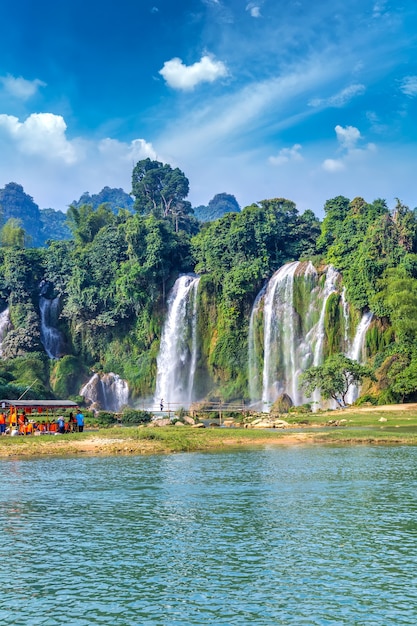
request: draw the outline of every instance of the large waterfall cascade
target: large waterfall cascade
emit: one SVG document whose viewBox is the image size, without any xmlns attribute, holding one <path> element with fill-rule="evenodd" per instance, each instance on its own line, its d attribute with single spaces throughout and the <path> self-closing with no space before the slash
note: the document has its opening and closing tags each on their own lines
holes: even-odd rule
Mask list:
<svg viewBox="0 0 417 626">
<path fill-rule="evenodd" d="M 250 319 L 248 342 L 248 368 L 249 390 L 252 405 L 259 405 L 263 411 L 269 411 L 272 404 L 283 393 L 289 394 L 295 406 L 310 401 L 317 407 L 321 404 L 320 394 L 317 390 L 311 398 L 306 398 L 299 387 L 299 375 L 312 365 L 320 365 L 324 358 L 326 338 L 325 320 L 327 303 L 330 296 L 339 292 L 341 276 L 332 266 L 328 266 L 324 276 L 320 277 L 311 263 L 292 262 L 281 267 L 272 277 L 265 288 L 258 295 L 253 306 Z M 343 331 L 341 350 L 350 358 L 363 363 L 365 359 L 364 346 L 366 333 L 372 320 L 372 313 L 368 312 L 364 313 L 356 329 L 353 339 L 349 339 L 351 325 L 344 288 L 341 293 L 339 305 Z M 348 402 L 353 402 L 358 396 L 358 388 L 351 388 Z"/>
<path fill-rule="evenodd" d="M 323 358 L 325 334 L 325 318 L 326 304 L 330 295 L 336 291 L 340 275 L 331 265 L 327 268 L 325 276 L 320 279 L 316 270 L 310 262 L 292 262 L 281 267 L 270 280 L 264 294 L 259 293 L 252 310 L 248 341 L 249 355 L 249 389 L 252 404 L 257 404 L 261 401 L 262 410 L 267 411 L 280 394 L 285 393 L 290 396 L 294 404 L 301 404 L 308 400 L 299 388 L 299 375 L 312 365 L 319 365 Z M 263 315 L 263 338 L 256 337 L 257 320 L 259 315 Z M 262 366 L 262 388 L 258 370 Z M 320 398 L 313 398 L 318 402 Z"/>
<path fill-rule="evenodd" d="M 195 275 L 182 275 L 176 281 L 168 297 L 168 311 L 162 333 L 159 353 L 157 359 L 157 374 L 154 401 L 156 406 L 168 409 L 175 409 L 181 407 L 188 408 L 194 399 L 193 391 L 197 360 L 197 292 L 200 278 Z"/>
<path fill-rule="evenodd" d="M 59 296 L 52 299 L 41 296 L 39 298 L 39 303 L 41 323 L 41 340 L 46 352 L 50 358 L 57 358 L 62 356 L 63 344 L 63 338 L 61 333 L 56 327 L 59 315 L 60 301 Z"/>
<path fill-rule="evenodd" d="M 80 395 L 103 410 L 118 412 L 124 406 L 128 405 L 129 393 L 128 383 L 118 375 L 111 372 L 109 373 L 100 375 L 96 372 L 80 390 Z"/>
</svg>

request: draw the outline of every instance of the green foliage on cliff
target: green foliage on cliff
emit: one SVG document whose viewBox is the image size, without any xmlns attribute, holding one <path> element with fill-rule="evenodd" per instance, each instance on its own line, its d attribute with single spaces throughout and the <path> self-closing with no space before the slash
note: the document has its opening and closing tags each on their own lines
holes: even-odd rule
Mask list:
<svg viewBox="0 0 417 626">
<path fill-rule="evenodd" d="M 385 383 L 381 383 L 381 398 L 392 401 L 413 397 L 417 392 L 417 380 L 413 383 L 414 362 L 416 349 L 417 279 L 417 216 L 415 210 L 411 210 L 398 200 L 393 210 L 389 210 L 385 202 L 379 199 L 369 204 L 359 197 L 351 201 L 343 197 L 337 197 L 325 204 L 326 215 L 323 221 L 321 234 L 316 245 L 328 262 L 333 264 L 342 273 L 348 301 L 358 311 L 368 308 L 379 318 L 385 321 L 385 331 L 375 322 L 371 327 L 367 344 L 370 354 L 377 362 L 386 357 L 384 375 Z M 400 374 L 396 368 L 400 355 L 406 365 L 405 374 Z M 407 379 L 407 385 L 397 382 Z M 329 327 L 329 336 L 334 333 Z"/>
<path fill-rule="evenodd" d="M 366 339 L 367 354 L 379 380 L 368 384 L 367 394 L 372 401 L 413 399 L 417 394 L 417 215 L 399 201 L 392 210 L 381 198 L 369 203 L 361 198 L 349 199 L 341 195 L 326 202 L 322 224 L 310 210 L 300 215 L 293 201 L 283 198 L 266 199 L 241 209 L 232 195 L 219 193 L 209 204 L 209 210 L 223 215 L 205 224 L 197 221 L 187 200 L 189 181 L 181 170 L 148 158 L 137 163 L 132 174 L 132 194 L 134 201 L 121 190 L 104 189 L 97 195 L 85 194 L 70 206 L 66 216 L 67 240 L 51 241 L 46 249 L 31 249 L 28 245 L 41 245 L 45 240 L 44 216 L 19 185 L 10 182 L 0 193 L 2 213 L 0 259 L 0 311 L 9 306 L 11 326 L 2 342 L 3 357 L 8 365 L 9 378 L 0 376 L 0 384 L 15 394 L 32 378 L 39 380 L 39 394 L 76 395 L 92 366 L 99 371 L 114 371 L 127 380 L 133 398 L 152 396 L 155 387 L 156 363 L 169 292 L 180 273 L 194 272 L 200 275 L 197 328 L 199 346 L 195 380 L 196 395 L 228 400 L 248 398 L 248 334 L 250 315 L 255 298 L 270 277 L 286 262 L 314 260 L 322 286 L 325 266 L 331 263 L 343 276 L 334 293 L 328 298 L 324 318 L 324 356 L 329 358 L 346 348 L 364 311 L 369 309 L 375 314 Z M 59 330 L 65 337 L 65 356 L 54 362 L 45 356 L 41 340 L 39 298 L 42 292 L 43 298 L 60 298 Z M 308 317 L 310 329 L 319 316 L 319 309 L 314 309 L 314 281 L 294 276 L 294 326 L 301 337 L 306 331 L 303 325 Z M 262 315 L 255 330 L 260 350 L 257 359 L 262 367 Z M 16 211 L 24 202 L 26 207 L 24 219 Z M 341 300 L 344 286 L 349 312 Z M 57 233 L 62 226 L 62 216 L 57 217 Z"/>
</svg>

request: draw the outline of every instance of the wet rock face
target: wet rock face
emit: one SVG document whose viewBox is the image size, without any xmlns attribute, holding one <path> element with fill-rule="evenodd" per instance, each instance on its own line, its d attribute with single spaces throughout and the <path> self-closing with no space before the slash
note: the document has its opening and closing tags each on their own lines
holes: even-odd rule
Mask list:
<svg viewBox="0 0 417 626">
<path fill-rule="evenodd" d="M 290 409 L 293 405 L 293 401 L 289 395 L 283 392 L 277 399 L 273 405 L 270 413 L 277 414 L 288 413 Z"/>
<path fill-rule="evenodd" d="M 80 395 L 84 396 L 85 400 L 104 410 L 118 412 L 124 406 L 128 404 L 129 390 L 127 382 L 116 374 L 111 373 L 100 375 L 96 372 L 80 391 Z"/>
</svg>

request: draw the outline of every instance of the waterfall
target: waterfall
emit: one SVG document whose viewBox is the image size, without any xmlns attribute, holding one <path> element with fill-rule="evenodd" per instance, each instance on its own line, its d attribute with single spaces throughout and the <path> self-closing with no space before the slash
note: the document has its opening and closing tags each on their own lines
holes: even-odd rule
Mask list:
<svg viewBox="0 0 417 626">
<path fill-rule="evenodd" d="M 41 322 L 41 340 L 46 352 L 50 358 L 57 358 L 61 356 L 63 349 L 63 340 L 62 335 L 56 326 L 59 315 L 59 296 L 52 299 L 40 296 L 39 303 Z"/>
<path fill-rule="evenodd" d="M 345 346 L 348 346 L 349 338 L 349 303 L 347 302 L 346 295 L 346 289 L 344 286 L 341 295 L 341 299 L 343 311 L 344 325 L 344 338 Z"/>
<path fill-rule="evenodd" d="M 10 321 L 9 308 L 6 308 L 0 315 L 0 358 L 2 357 L 3 353 L 2 347 L 3 341 L 11 325 Z"/>
<path fill-rule="evenodd" d="M 317 281 L 317 272 L 311 263 L 292 262 L 285 265 L 278 270 L 269 281 L 264 294 L 259 293 L 251 314 L 253 329 L 260 311 L 260 302 L 263 297 L 263 348 L 262 393 L 250 396 L 253 403 L 260 401 L 264 411 L 269 410 L 270 404 L 282 393 L 288 393 L 295 404 L 302 402 L 302 396 L 298 388 L 298 378 L 301 371 L 311 364 L 311 348 L 303 340 L 304 329 L 312 323 L 312 310 L 310 306 L 306 306 L 304 320 L 297 311 L 294 300 L 297 284 L 315 299 L 314 293 Z M 252 361 L 258 360 L 258 352 L 254 336 L 249 336 L 248 341 Z M 256 363 L 251 368 L 250 379 L 256 379 Z M 256 392 L 255 386 L 250 387 L 251 394 Z M 298 300 L 304 300 L 304 294 L 300 294 Z"/>
<path fill-rule="evenodd" d="M 102 374 L 101 376 L 96 372 L 85 385 L 81 389 L 79 393 L 87 400 L 104 410 L 115 412 L 120 411 L 122 407 L 128 404 L 129 390 L 128 383 L 118 375 L 113 373 Z"/>
<path fill-rule="evenodd" d="M 279 361 L 279 340 L 283 343 L 284 371 L 292 370 L 294 365 L 294 327 L 293 304 L 292 300 L 294 276 L 300 262 L 295 262 L 285 265 L 276 272 L 270 281 L 266 290 L 264 305 L 264 363 L 262 381 L 262 405 L 265 411 L 269 403 L 283 390 L 276 388 L 277 382 L 275 378 L 275 363 Z M 292 377 L 290 372 L 288 378 Z"/>
<path fill-rule="evenodd" d="M 326 302 L 330 295 L 336 291 L 336 284 L 340 277 L 337 271 L 331 266 L 327 268 L 324 285 L 320 286 L 317 272 L 311 263 L 292 262 L 281 267 L 270 280 L 264 293 L 259 293 L 252 308 L 248 340 L 249 380 L 249 390 L 252 403 L 261 402 L 262 410 L 267 411 L 280 394 L 285 393 L 290 396 L 294 404 L 301 404 L 307 401 L 299 388 L 299 375 L 309 367 L 320 364 L 323 358 L 325 335 L 325 320 Z M 262 395 L 259 394 L 258 371 L 260 366 L 260 348 L 257 344 L 255 329 L 258 317 L 262 314 L 261 303 L 263 299 L 263 348 Z"/>
<path fill-rule="evenodd" d="M 157 359 L 157 372 L 154 402 L 159 408 L 160 401 L 165 408 L 189 407 L 193 400 L 193 392 L 194 380 L 197 362 L 197 291 L 200 278 L 194 275 L 182 275 L 177 280 L 168 297 L 168 310 L 161 338 L 160 350 Z"/>
<path fill-rule="evenodd" d="M 330 295 L 336 292 L 337 281 L 340 275 L 332 266 L 328 266 L 326 273 L 326 277 L 323 292 L 321 296 L 322 302 L 319 321 L 313 332 L 315 348 L 314 349 L 314 358 L 313 365 L 317 366 L 321 364 L 323 356 L 323 347 L 325 336 L 325 313 L 327 301 Z"/>
<path fill-rule="evenodd" d="M 337 279 L 339 278 L 339 274 L 332 266 L 328 266 L 326 273 L 326 277 L 323 292 L 321 297 L 322 301 L 320 316 L 318 323 L 314 329 L 312 334 L 314 338 L 313 342 L 314 346 L 314 354 L 313 365 L 317 366 L 321 364 L 323 359 L 323 349 L 325 337 L 325 314 L 327 301 L 330 295 L 336 292 Z M 315 404 L 314 409 L 320 405 L 321 397 L 320 391 L 316 389 L 313 394 L 313 401 Z"/>
<path fill-rule="evenodd" d="M 366 361 L 365 349 L 365 341 L 366 333 L 371 323 L 373 316 L 372 312 L 369 311 L 364 313 L 357 327 L 352 345 L 347 354 L 348 358 L 357 361 L 362 364 Z M 346 400 L 347 404 L 352 404 L 358 397 L 360 388 L 356 385 L 351 385 L 348 391 Z"/>
<path fill-rule="evenodd" d="M 256 324 L 259 317 L 260 306 L 266 290 L 266 285 L 258 294 L 256 298 L 250 315 L 248 341 L 248 372 L 249 396 L 252 400 L 260 397 L 260 381 L 258 364 L 259 356 L 259 352 L 256 331 Z"/>
</svg>

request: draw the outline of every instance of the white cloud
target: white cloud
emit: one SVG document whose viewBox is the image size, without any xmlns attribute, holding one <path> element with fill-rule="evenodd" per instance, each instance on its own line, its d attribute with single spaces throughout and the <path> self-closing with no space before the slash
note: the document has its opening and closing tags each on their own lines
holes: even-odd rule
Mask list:
<svg viewBox="0 0 417 626">
<path fill-rule="evenodd" d="M 211 83 L 220 78 L 228 75 L 228 71 L 225 65 L 222 61 L 217 61 L 212 57 L 208 55 L 204 55 L 201 60 L 187 67 L 180 58 L 174 58 L 164 63 L 163 67 L 159 72 L 163 77 L 169 86 L 175 89 L 186 90 L 192 89 L 199 84 L 205 82 Z"/>
<path fill-rule="evenodd" d="M 246 7 L 246 11 L 249 11 L 251 16 L 255 18 L 261 17 L 261 8 L 259 4 L 259 3 L 250 2 Z"/>
<path fill-rule="evenodd" d="M 378 18 L 382 16 L 385 12 L 386 8 L 386 0 L 380 0 L 376 2 L 375 3 L 373 7 L 373 16 L 374 18 Z"/>
<path fill-rule="evenodd" d="M 339 150 L 343 155 L 337 159 L 325 159 L 322 164 L 322 168 L 329 172 L 335 172 L 340 171 L 346 168 L 347 164 L 357 160 L 363 157 L 368 153 L 377 151 L 374 143 L 369 143 L 362 147 L 358 146 L 358 144 L 362 138 L 360 130 L 353 126 L 342 127 L 341 125 L 336 125 L 335 129 L 336 135 L 339 145 Z"/>
<path fill-rule="evenodd" d="M 349 151 L 353 149 L 361 137 L 360 131 L 356 127 L 350 126 L 343 127 L 339 125 L 336 125 L 335 130 L 338 140 L 342 147 Z"/>
<path fill-rule="evenodd" d="M 41 207 L 50 207 L 63 209 L 86 190 L 96 193 L 105 186 L 123 187 L 126 191 L 130 191 L 132 169 L 138 160 L 149 157 L 153 159 L 164 160 L 159 157 L 151 143 L 139 138 L 127 143 L 110 138 L 97 141 L 82 138 L 68 139 L 67 126 L 63 117 L 49 113 L 31 115 L 22 122 L 14 116 L 0 115 L 0 187 L 11 181 L 19 182 Z"/>
<path fill-rule="evenodd" d="M 0 135 L 8 137 L 14 141 L 15 145 L 20 152 L 31 155 L 40 155 L 47 159 L 59 159 L 68 164 L 74 163 L 79 158 L 78 149 L 76 142 L 71 142 L 67 140 L 66 135 L 67 126 L 62 116 L 51 114 L 53 113 L 39 113 L 35 114 L 31 114 L 24 122 L 20 122 L 17 117 L 4 114 L 0 114 Z"/>
<path fill-rule="evenodd" d="M 337 107 L 335 108 L 343 107 L 355 97 L 361 95 L 365 92 L 365 86 L 361 84 L 352 84 L 332 96 L 323 99 L 317 98 L 314 99 L 309 102 L 309 106 L 316 107 Z"/>
<path fill-rule="evenodd" d="M 270 156 L 268 160 L 272 165 L 281 165 L 290 161 L 302 161 L 303 158 L 300 152 L 302 146 L 299 144 L 295 144 L 290 148 L 284 148 L 280 150 L 277 156 Z"/>
<path fill-rule="evenodd" d="M 417 76 L 415 75 L 411 75 L 413 76 L 408 76 L 403 79 L 401 83 L 400 90 L 406 95 L 410 97 L 414 97 L 417 96 Z"/>
<path fill-rule="evenodd" d="M 22 77 L 15 77 L 11 75 L 0 77 L 0 80 L 6 92 L 14 97 L 25 101 L 37 93 L 39 87 L 45 87 L 46 83 L 38 79 L 30 81 L 25 79 Z"/>
<path fill-rule="evenodd" d="M 322 165 L 323 169 L 330 172 L 335 172 L 340 171 L 345 169 L 345 165 L 343 161 L 339 159 L 325 159 Z"/>
<path fill-rule="evenodd" d="M 105 138 L 99 142 L 98 149 L 101 154 L 109 157 L 136 163 L 139 160 L 144 159 L 149 157 L 153 160 L 157 159 L 157 154 L 151 143 L 147 142 L 143 139 L 136 139 L 128 144 L 111 138 Z"/>
</svg>

